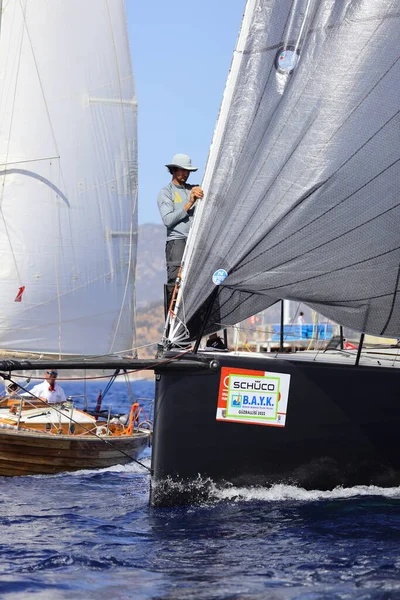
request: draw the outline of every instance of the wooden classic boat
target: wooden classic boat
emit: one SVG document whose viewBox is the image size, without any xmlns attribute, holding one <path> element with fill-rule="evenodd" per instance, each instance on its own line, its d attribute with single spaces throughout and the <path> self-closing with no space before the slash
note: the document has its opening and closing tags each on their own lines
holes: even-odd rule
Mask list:
<svg viewBox="0 0 400 600">
<path fill-rule="evenodd" d="M 70 434 L 53 435 L 37 432 L 23 435 L 17 431 L 0 430 L 0 476 L 15 476 L 58 473 L 86 469 L 103 468 L 121 464 L 127 464 L 137 459 L 148 446 L 150 439 L 150 431 L 137 431 L 134 436 L 105 439 L 93 435 L 79 436 Z"/>
<path fill-rule="evenodd" d="M 2 263 L 0 273 L 0 354 L 12 358 L 51 358 L 53 368 L 59 367 L 63 360 L 91 356 L 105 356 L 110 360 L 135 355 L 134 288 L 137 245 L 137 105 L 127 32 L 124 2 L 119 0 L 108 5 L 89 0 L 83 4 L 77 0 L 38 1 L 35 5 L 24 6 L 17 0 L 2 3 L 0 26 L 0 70 L 2 77 L 3 99 L 0 108 L 0 161 L 2 218 L 0 224 Z M 151 424 L 141 426 L 134 411 L 128 425 L 102 421 L 66 403 L 61 406 L 49 406 L 6 399 L 0 412 L 0 475 L 46 473 L 123 464 L 136 458 L 149 445 Z M 76 369 L 76 359 L 69 367 Z"/>
<path fill-rule="evenodd" d="M 84 469 L 102 468 L 120 464 L 125 464 L 137 459 L 150 444 L 151 438 L 151 424 L 144 416 L 138 403 L 133 403 L 129 416 L 124 420 L 117 416 L 104 420 L 78 409 L 69 401 L 55 405 L 51 405 L 42 400 L 18 399 L 14 396 L 6 396 L 0 400 L 0 475 L 5 476 L 47 474 Z"/>
</svg>

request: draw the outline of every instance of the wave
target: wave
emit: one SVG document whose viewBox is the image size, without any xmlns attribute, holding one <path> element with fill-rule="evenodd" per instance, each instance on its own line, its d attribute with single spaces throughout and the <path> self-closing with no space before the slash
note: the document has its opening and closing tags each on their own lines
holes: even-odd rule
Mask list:
<svg viewBox="0 0 400 600">
<path fill-rule="evenodd" d="M 172 506 L 180 504 L 205 504 L 223 502 L 278 502 L 287 501 L 312 502 L 324 500 L 339 500 L 370 496 L 378 496 L 390 499 L 400 499 L 400 487 L 385 487 L 360 485 L 351 487 L 336 487 L 331 490 L 308 490 L 294 485 L 282 484 L 276 484 L 269 486 L 248 486 L 244 487 L 227 484 L 215 483 L 211 479 L 199 477 L 189 480 L 172 479 L 170 477 L 153 484 L 151 492 L 152 496 L 152 503 L 156 506 Z"/>
</svg>

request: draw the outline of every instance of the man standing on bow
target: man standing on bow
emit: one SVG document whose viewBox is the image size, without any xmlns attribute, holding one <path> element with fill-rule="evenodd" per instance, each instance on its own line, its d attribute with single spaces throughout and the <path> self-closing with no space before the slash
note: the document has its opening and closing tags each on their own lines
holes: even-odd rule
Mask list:
<svg viewBox="0 0 400 600">
<path fill-rule="evenodd" d="M 56 384 L 56 380 L 59 373 L 55 370 L 47 370 L 45 373 L 45 379 L 42 383 L 35 385 L 29 392 L 29 396 L 33 395 L 40 398 L 45 399 L 49 403 L 61 403 L 66 401 L 66 396 L 64 390 L 60 386 Z"/>
<path fill-rule="evenodd" d="M 191 185 L 186 183 L 191 172 L 197 171 L 197 167 L 192 166 L 191 158 L 184 154 L 176 154 L 166 166 L 172 176 L 171 182 L 161 190 L 158 196 L 158 206 L 163 222 L 167 229 L 166 255 L 167 271 L 166 311 L 168 310 L 185 247 L 187 238 L 193 218 L 196 200 L 203 198 L 203 190 L 197 185 Z"/>
</svg>

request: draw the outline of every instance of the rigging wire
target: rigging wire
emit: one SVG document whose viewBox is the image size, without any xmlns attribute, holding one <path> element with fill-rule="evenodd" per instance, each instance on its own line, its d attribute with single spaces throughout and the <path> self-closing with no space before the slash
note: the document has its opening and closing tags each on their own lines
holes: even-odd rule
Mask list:
<svg viewBox="0 0 400 600">
<path fill-rule="evenodd" d="M 20 0 L 20 5 L 24 22 L 26 34 L 28 39 L 31 50 L 34 63 L 39 84 L 42 94 L 42 96 L 47 116 L 48 122 L 55 147 L 56 153 L 59 157 L 60 154 L 55 133 L 52 121 L 51 119 L 49 107 L 47 102 L 43 84 L 40 73 L 31 37 L 30 32 L 26 18 L 27 3 L 26 1 L 25 11 L 22 6 L 22 0 Z M 65 191 L 67 188 L 65 184 L 64 178 L 61 169 L 61 175 L 63 182 Z M 21 45 L 22 48 L 22 42 Z"/>
</svg>

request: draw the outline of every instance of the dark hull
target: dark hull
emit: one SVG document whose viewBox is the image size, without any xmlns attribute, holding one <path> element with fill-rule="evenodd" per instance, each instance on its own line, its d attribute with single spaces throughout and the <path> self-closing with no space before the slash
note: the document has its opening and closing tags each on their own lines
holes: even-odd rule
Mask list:
<svg viewBox="0 0 400 600">
<path fill-rule="evenodd" d="M 221 355 L 216 357 L 221 366 L 233 366 L 243 369 L 257 369 L 291 374 L 286 424 L 285 428 L 215 421 L 220 375 L 219 371 L 176 373 L 159 371 L 157 376 L 152 459 L 153 472 L 151 502 L 156 505 L 193 501 L 197 494 L 206 494 L 211 481 L 219 485 L 232 484 L 238 486 L 266 486 L 278 483 L 294 484 L 309 489 L 331 489 L 336 486 L 372 485 L 385 486 L 400 486 L 400 453 L 399 440 L 400 420 L 400 371 L 395 368 L 371 367 L 302 361 Z"/>
<path fill-rule="evenodd" d="M 144 450 L 149 444 L 149 433 L 136 433 L 130 437 L 117 437 L 109 439 L 109 444 L 95 437 L 75 437 L 64 435 L 56 435 L 36 434 L 7 430 L 0 430 L 0 476 L 16 476 L 42 474 L 51 474 L 84 469 L 103 468 L 119 464 L 126 464 L 139 457 Z"/>
</svg>

